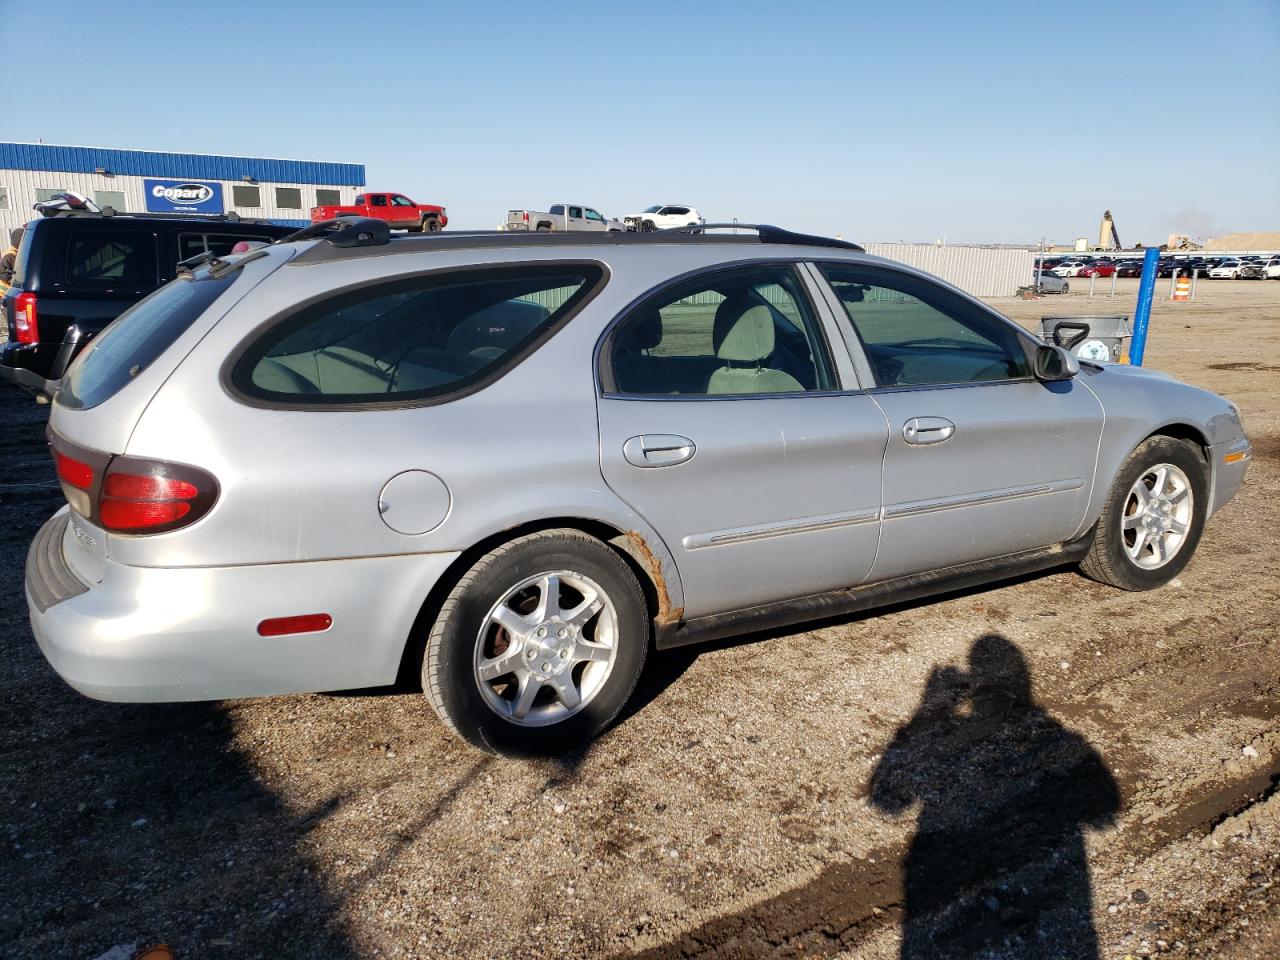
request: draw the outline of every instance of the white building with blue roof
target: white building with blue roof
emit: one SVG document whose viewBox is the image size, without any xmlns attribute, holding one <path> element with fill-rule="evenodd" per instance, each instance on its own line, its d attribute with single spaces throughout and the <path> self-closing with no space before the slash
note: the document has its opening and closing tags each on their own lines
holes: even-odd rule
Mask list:
<svg viewBox="0 0 1280 960">
<path fill-rule="evenodd" d="M 352 203 L 365 182 L 364 164 L 180 153 L 0 141 L 0 239 L 7 239 L 9 231 L 37 216 L 32 204 L 71 189 L 118 213 L 236 214 L 240 217 L 301 226 L 309 223 L 311 206 Z"/>
</svg>

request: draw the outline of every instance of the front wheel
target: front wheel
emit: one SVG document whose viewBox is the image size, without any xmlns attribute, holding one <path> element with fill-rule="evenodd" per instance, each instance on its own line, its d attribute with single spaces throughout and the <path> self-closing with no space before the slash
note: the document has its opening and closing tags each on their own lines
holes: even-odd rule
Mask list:
<svg viewBox="0 0 1280 960">
<path fill-rule="evenodd" d="M 443 229 L 440 220 L 434 217 L 423 218 L 421 226 L 422 233 L 434 233 L 439 232 Z"/>
<path fill-rule="evenodd" d="M 1206 463 L 1192 444 L 1166 436 L 1154 436 L 1141 443 L 1130 455 L 1119 472 L 1100 517 L 1090 551 L 1081 564 L 1082 571 L 1091 578 L 1126 590 L 1150 590 L 1168 583 L 1187 565 L 1201 537 L 1207 506 L 1208 481 Z"/>
<path fill-rule="evenodd" d="M 1060 294 L 1064 295 L 1068 293 L 1069 289 L 1069 284 L 1064 282 L 1060 290 Z"/>
<path fill-rule="evenodd" d="M 641 587 L 627 563 L 605 543 L 576 530 L 551 530 L 519 538 L 484 555 L 448 595 L 427 641 L 422 672 L 423 691 L 441 719 L 469 743 L 486 751 L 516 755 L 548 755 L 581 746 L 604 730 L 616 717 L 632 694 L 644 665 L 649 643 L 649 617 Z"/>
</svg>

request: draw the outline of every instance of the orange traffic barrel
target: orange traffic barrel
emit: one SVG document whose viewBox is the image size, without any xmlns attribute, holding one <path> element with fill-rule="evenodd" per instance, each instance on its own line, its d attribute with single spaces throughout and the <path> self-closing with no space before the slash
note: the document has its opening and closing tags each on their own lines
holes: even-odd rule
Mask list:
<svg viewBox="0 0 1280 960">
<path fill-rule="evenodd" d="M 1186 301 L 1190 299 L 1190 294 L 1191 280 L 1189 276 L 1182 275 L 1177 278 L 1174 293 L 1172 299 L 1175 301 Z"/>
</svg>

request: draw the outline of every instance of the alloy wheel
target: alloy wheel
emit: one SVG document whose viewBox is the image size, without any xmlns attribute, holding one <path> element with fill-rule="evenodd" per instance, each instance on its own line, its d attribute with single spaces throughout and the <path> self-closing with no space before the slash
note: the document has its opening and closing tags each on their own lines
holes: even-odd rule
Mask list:
<svg viewBox="0 0 1280 960">
<path fill-rule="evenodd" d="M 1149 570 L 1158 569 L 1173 559 L 1187 539 L 1193 518 L 1194 498 L 1190 481 L 1184 471 L 1173 464 L 1161 463 L 1147 468 L 1135 481 L 1128 494 L 1121 520 L 1121 537 L 1126 555 L 1138 567 Z"/>
<path fill-rule="evenodd" d="M 473 659 L 474 677 L 486 705 L 501 717 L 520 726 L 544 726 L 564 721 L 584 708 L 601 691 L 613 668 L 617 655 L 618 615 L 613 603 L 596 581 L 570 570 L 545 572 L 526 579 L 511 589 L 489 610 L 477 635 Z"/>
</svg>

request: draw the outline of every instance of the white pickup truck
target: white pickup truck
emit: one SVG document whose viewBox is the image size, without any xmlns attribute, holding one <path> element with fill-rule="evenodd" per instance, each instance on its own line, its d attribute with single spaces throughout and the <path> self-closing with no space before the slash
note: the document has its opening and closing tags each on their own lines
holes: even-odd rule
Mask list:
<svg viewBox="0 0 1280 960">
<path fill-rule="evenodd" d="M 509 210 L 503 229 L 510 231 L 523 231 L 532 230 L 541 231 L 564 230 L 608 232 L 621 232 L 627 228 L 619 221 L 605 218 L 594 209 L 578 204 L 553 204 L 548 212 L 529 210 Z"/>
</svg>

